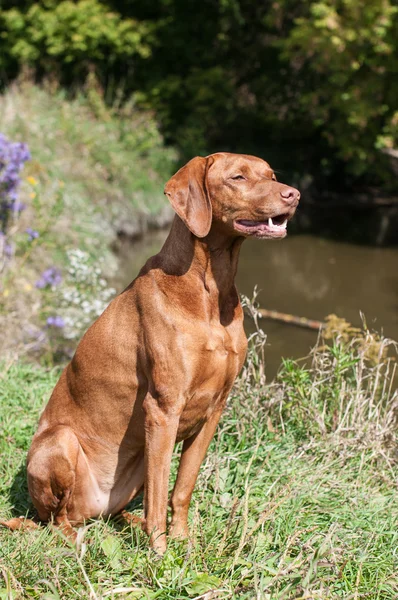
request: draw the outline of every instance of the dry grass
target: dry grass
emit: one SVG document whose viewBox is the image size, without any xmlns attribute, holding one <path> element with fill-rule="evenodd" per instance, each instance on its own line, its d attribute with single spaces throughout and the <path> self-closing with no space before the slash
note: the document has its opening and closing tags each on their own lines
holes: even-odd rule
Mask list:
<svg viewBox="0 0 398 600">
<path fill-rule="evenodd" d="M 304 427 L 303 435 L 327 440 L 341 449 L 370 450 L 392 464 L 398 457 L 398 374 L 397 369 L 398 343 L 369 330 L 364 319 L 362 329 L 355 328 L 343 319 L 331 315 L 326 319 L 327 326 L 309 356 L 301 361 L 284 360 L 276 380 L 270 386 L 266 386 L 264 372 L 262 368 L 266 337 L 256 322 L 258 332 L 252 337 L 251 354 L 245 368 L 244 376 L 240 378 L 240 386 L 244 382 L 251 382 L 241 392 L 261 399 L 270 430 L 280 427 L 284 433 L 293 424 L 298 433 Z M 247 310 L 256 321 L 255 306 L 246 298 L 244 302 Z M 253 395 L 253 385 L 256 391 Z"/>
</svg>

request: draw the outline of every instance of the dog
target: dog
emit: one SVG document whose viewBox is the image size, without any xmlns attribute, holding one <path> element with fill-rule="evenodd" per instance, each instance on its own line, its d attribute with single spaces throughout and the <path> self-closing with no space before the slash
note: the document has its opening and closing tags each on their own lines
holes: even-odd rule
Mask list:
<svg viewBox="0 0 398 600">
<path fill-rule="evenodd" d="M 75 535 L 73 527 L 93 517 L 122 514 L 129 519 L 124 507 L 144 488 L 144 514 L 141 526 L 150 538 L 150 545 L 159 554 L 165 553 L 169 478 L 172 453 L 175 443 L 184 440 L 178 472 L 170 502 L 172 515 L 169 533 L 170 537 L 185 538 L 188 534 L 188 509 L 199 470 L 224 408 L 228 395 L 245 359 L 247 342 L 243 327 L 243 312 L 234 282 L 241 245 L 246 238 L 281 239 L 285 237 L 287 224 L 295 212 L 300 196 L 298 190 L 278 182 L 270 164 L 254 156 L 220 152 L 204 157 L 196 157 L 179 170 L 166 184 L 165 193 L 176 213 L 169 235 L 160 252 L 148 260 L 135 280 L 115 298 L 84 335 L 71 362 L 64 370 L 41 417 L 28 454 L 27 471 L 29 492 L 41 522 L 51 520 L 68 534 Z M 7 523 L 12 528 L 19 527 L 14 519 Z"/>
</svg>

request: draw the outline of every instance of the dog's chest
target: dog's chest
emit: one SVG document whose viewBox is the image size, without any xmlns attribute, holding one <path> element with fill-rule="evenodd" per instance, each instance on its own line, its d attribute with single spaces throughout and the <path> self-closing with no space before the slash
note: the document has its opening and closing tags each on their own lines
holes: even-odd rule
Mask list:
<svg viewBox="0 0 398 600">
<path fill-rule="evenodd" d="M 243 328 L 239 326 L 230 330 L 223 327 L 212 327 L 210 332 L 203 334 L 196 339 L 197 349 L 196 358 L 187 368 L 186 391 L 185 389 L 186 404 L 180 419 L 180 424 L 178 432 L 178 439 L 183 439 L 193 434 L 204 421 L 208 419 L 215 410 L 219 410 L 223 404 L 242 366 L 246 353 L 247 343 Z"/>
<path fill-rule="evenodd" d="M 216 328 L 209 336 L 202 346 L 202 353 L 204 357 L 202 364 L 204 367 L 204 373 L 211 377 L 212 373 L 218 374 L 217 378 L 229 379 L 231 377 L 235 378 L 239 367 L 239 360 L 241 352 L 240 336 L 231 334 L 226 328 Z"/>
<path fill-rule="evenodd" d="M 215 383 L 217 388 L 232 384 L 238 373 L 242 365 L 246 354 L 247 342 L 241 322 L 237 322 L 225 327 L 220 324 L 211 324 L 207 329 L 203 330 L 197 339 L 197 346 L 199 351 L 197 354 L 197 376 L 205 386 L 207 381 L 210 383 Z"/>
</svg>

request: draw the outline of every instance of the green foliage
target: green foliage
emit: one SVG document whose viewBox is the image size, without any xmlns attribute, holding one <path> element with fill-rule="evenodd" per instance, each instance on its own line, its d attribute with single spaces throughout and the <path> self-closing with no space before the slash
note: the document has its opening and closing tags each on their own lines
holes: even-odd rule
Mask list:
<svg viewBox="0 0 398 600">
<path fill-rule="evenodd" d="M 37 75 L 59 80 L 73 90 L 84 81 L 89 73 L 95 73 L 110 104 L 119 93 L 124 100 L 133 96 L 144 107 L 156 110 L 166 141 L 179 146 L 182 161 L 198 154 L 222 149 L 255 153 L 270 159 L 277 169 L 283 171 L 294 181 L 308 174 L 324 185 L 354 187 L 360 184 L 394 186 L 395 178 L 383 148 L 392 150 L 398 146 L 397 117 L 398 10 L 393 0 L 370 0 L 366 2 L 351 0 L 312 0 L 306 3 L 293 0 L 281 0 L 275 3 L 254 3 L 250 0 L 205 0 L 200 6 L 193 0 L 141 0 L 122 2 L 116 0 L 42 1 L 24 0 L 13 6 L 8 0 L 0 11 L 0 70 L 7 81 L 25 67 L 32 67 Z"/>
<path fill-rule="evenodd" d="M 159 113 L 167 137 L 179 146 L 186 158 L 196 153 L 224 149 L 257 153 L 269 157 L 275 165 L 295 179 L 309 173 L 335 187 L 366 183 L 394 185 L 395 179 L 387 159 L 379 150 L 385 146 L 391 148 L 398 146 L 395 114 L 397 105 L 398 13 L 393 1 L 375 0 L 362 4 L 354 1 L 301 3 L 285 0 L 272 5 L 235 0 L 205 3 L 204 12 L 188 23 L 188 12 L 196 11 L 192 4 L 174 0 L 167 18 L 157 30 L 157 43 L 149 62 L 154 68 L 137 76 L 144 96 Z M 138 14 L 149 19 L 150 11 L 136 9 Z M 296 172 L 292 172 L 291 161 L 293 155 Z M 162 2 L 157 14 L 162 15 Z"/>
<path fill-rule="evenodd" d="M 142 93 L 137 95 L 138 102 L 142 101 L 146 105 L 155 107 L 160 118 L 161 122 L 171 141 L 177 144 L 182 157 L 190 158 L 194 155 L 206 154 L 213 135 L 218 135 L 220 125 L 225 126 L 226 115 L 233 109 L 233 99 L 234 87 L 228 73 L 220 66 L 207 69 L 196 68 L 184 77 L 177 74 L 172 74 L 156 83 L 146 94 Z"/>
<path fill-rule="evenodd" d="M 86 74 L 87 64 L 93 64 L 109 70 L 118 62 L 137 57 L 146 58 L 150 55 L 151 29 L 147 24 L 131 19 L 122 18 L 120 14 L 110 11 L 106 4 L 97 0 L 81 0 L 77 2 L 66 0 L 59 2 L 49 0 L 45 2 L 33 3 L 24 10 L 16 8 L 0 11 L 3 33 L 0 37 L 3 61 L 0 57 L 0 68 L 8 67 L 11 60 L 20 65 L 28 65 L 43 69 L 47 74 L 67 68 L 73 69 L 74 75 Z"/>
<path fill-rule="evenodd" d="M 398 31 L 398 8 L 393 1 L 377 0 L 359 2 L 352 0 L 342 0 L 337 3 L 332 0 L 311 2 L 309 14 L 296 18 L 287 39 L 277 41 L 283 52 L 282 56 L 289 61 L 295 80 L 299 77 L 304 78 L 305 84 L 297 101 L 303 113 L 312 118 L 315 125 L 320 128 L 330 147 L 335 149 L 337 156 L 350 164 L 350 170 L 355 174 L 363 174 L 377 158 L 376 147 L 383 126 L 390 131 L 397 104 L 398 84 L 396 67 L 398 59 L 397 35 Z M 385 144 L 398 146 L 398 139 L 395 132 Z"/>
</svg>

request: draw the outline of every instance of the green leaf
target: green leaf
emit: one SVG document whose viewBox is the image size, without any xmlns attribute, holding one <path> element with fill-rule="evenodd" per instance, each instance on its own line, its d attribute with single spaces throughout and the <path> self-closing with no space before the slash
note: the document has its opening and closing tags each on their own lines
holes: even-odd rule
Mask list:
<svg viewBox="0 0 398 600">
<path fill-rule="evenodd" d="M 120 568 L 120 560 L 122 557 L 122 552 L 121 543 L 118 538 L 109 534 L 101 543 L 101 547 L 104 553 L 110 560 L 110 564 L 112 568 L 116 569 Z"/>
<path fill-rule="evenodd" d="M 220 586 L 221 582 L 220 578 L 206 573 L 202 573 L 197 575 L 197 577 L 185 586 L 185 590 L 191 595 L 197 596 L 205 593 Z"/>
</svg>

